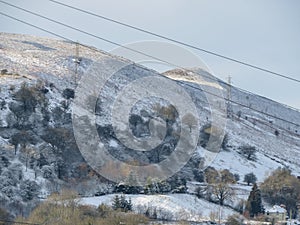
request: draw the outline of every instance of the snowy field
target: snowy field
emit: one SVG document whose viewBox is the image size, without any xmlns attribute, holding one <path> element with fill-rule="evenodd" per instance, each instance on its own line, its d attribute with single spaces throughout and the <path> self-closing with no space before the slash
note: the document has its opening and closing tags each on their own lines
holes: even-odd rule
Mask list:
<svg viewBox="0 0 300 225">
<path fill-rule="evenodd" d="M 224 207 L 220 207 L 217 205 L 206 201 L 202 199 L 198 199 L 196 196 L 185 194 L 171 194 L 169 195 L 126 195 L 126 199 L 130 198 L 132 202 L 133 206 L 133 210 L 138 213 L 143 213 L 149 208 L 153 210 L 155 208 L 159 219 L 177 220 L 200 221 L 206 221 L 212 219 L 213 216 L 218 218 L 219 212 L 222 220 L 226 219 L 230 215 L 237 213 L 230 208 Z M 96 206 L 103 204 L 111 206 L 115 195 L 112 194 L 103 196 L 95 197 L 82 198 L 80 201 L 81 204 Z"/>
</svg>

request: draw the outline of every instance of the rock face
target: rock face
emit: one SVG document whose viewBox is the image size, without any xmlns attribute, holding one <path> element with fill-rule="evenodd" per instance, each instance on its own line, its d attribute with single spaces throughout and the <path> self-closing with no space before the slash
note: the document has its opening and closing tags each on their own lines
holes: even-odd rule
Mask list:
<svg viewBox="0 0 300 225">
<path fill-rule="evenodd" d="M 226 96 L 228 88 L 224 82 L 216 84 L 209 80 L 198 80 L 193 78 L 193 73 L 177 69 L 161 74 L 128 61 L 91 48 L 79 47 L 79 58 L 76 57 L 76 45 L 65 41 L 22 35 L 0 33 L 0 67 L 1 71 L 0 82 L 0 205 L 9 209 L 13 214 L 28 213 L 40 199 L 65 187 L 75 189 L 82 195 L 104 194 L 112 192 L 112 185 L 94 170 L 80 150 L 74 136 L 72 120 L 72 110 L 74 106 L 74 100 L 78 95 L 76 87 L 81 87 L 80 79 L 91 74 L 90 68 L 97 63 L 103 65 L 99 69 L 99 75 L 120 63 L 129 64 L 108 79 L 101 90 L 93 90 L 85 103 L 95 117 L 97 134 L 110 155 L 121 161 L 140 166 L 155 164 L 168 160 L 180 142 L 183 131 L 199 133 L 196 150 L 181 171 L 176 171 L 178 176 L 187 180 L 196 180 L 208 157 L 212 157 L 210 166 L 220 169 L 228 169 L 241 176 L 250 172 L 257 172 L 258 179 L 262 180 L 267 173 L 279 166 L 286 166 L 296 173 L 300 174 L 300 128 L 297 124 L 300 120 L 299 112 L 268 99 L 232 88 L 231 99 L 239 104 L 230 103 L 230 115 L 220 107 L 222 100 L 214 99 L 210 102 L 207 90 Z M 156 131 L 162 142 L 147 151 L 136 151 L 125 145 L 117 134 L 112 123 L 112 112 L 114 104 L 123 91 L 138 79 L 148 77 L 172 79 L 187 92 L 196 107 L 197 115 L 188 116 L 190 109 L 186 109 L 186 117 L 181 117 L 176 104 L 164 99 L 164 96 L 155 96 L 139 99 L 135 95 L 131 95 L 120 102 L 125 106 L 134 102 L 129 112 L 120 115 L 121 127 L 128 123 L 129 131 L 136 140 L 148 140 L 153 134 L 152 125 L 157 124 Z M 252 145 L 258 152 L 255 160 L 248 160 L 239 152 L 244 145 Z M 205 151 L 216 142 L 221 143 L 218 149 L 221 153 L 209 155 Z M 227 119 L 226 127 L 212 119 L 212 114 L 220 115 L 223 120 Z M 193 72 L 206 76 L 212 76 L 199 68 Z M 187 148 L 191 141 L 183 140 Z M 235 159 L 235 163 L 227 162 L 230 158 Z M 289 123 L 277 118 L 281 118 L 293 122 Z M 200 130 L 195 129 L 198 120 Z M 82 127 L 81 132 L 90 132 Z M 213 113 L 211 103 L 215 105 Z M 87 117 L 87 122 L 91 122 L 91 118 Z M 248 108 L 240 106 L 245 104 Z"/>
</svg>

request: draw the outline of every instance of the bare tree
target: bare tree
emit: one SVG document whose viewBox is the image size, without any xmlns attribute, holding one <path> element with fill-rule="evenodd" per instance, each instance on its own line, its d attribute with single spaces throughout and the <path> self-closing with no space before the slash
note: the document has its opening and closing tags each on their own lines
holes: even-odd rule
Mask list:
<svg viewBox="0 0 300 225">
<path fill-rule="evenodd" d="M 235 177 L 233 173 L 232 173 L 227 169 L 223 169 L 225 170 L 220 171 L 221 179 L 222 182 L 229 183 L 236 183 Z"/>
<path fill-rule="evenodd" d="M 205 181 L 210 184 L 215 183 L 216 183 L 220 182 L 221 178 L 219 172 L 213 167 L 207 167 L 204 172 L 205 177 Z"/>
<path fill-rule="evenodd" d="M 218 201 L 221 206 L 223 206 L 225 201 L 228 200 L 230 201 L 234 195 L 234 192 L 231 187 L 227 184 L 223 182 L 219 182 L 221 183 L 213 184 L 212 192 L 214 196 Z"/>
</svg>

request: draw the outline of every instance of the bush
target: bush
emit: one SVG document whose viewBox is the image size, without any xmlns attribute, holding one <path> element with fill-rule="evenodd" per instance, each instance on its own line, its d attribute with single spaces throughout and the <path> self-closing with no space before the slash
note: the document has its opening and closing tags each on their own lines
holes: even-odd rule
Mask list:
<svg viewBox="0 0 300 225">
<path fill-rule="evenodd" d="M 194 179 L 199 182 L 204 182 L 204 175 L 203 171 L 202 171 L 198 169 L 194 169 L 193 171 Z"/>
<path fill-rule="evenodd" d="M 2 167 L 7 167 L 11 164 L 9 159 L 7 157 L 3 156 L 1 156 L 0 161 L 0 166 L 1 164 L 0 168 L 0 170 L 2 165 L 4 166 Z"/>
<path fill-rule="evenodd" d="M 111 208 L 102 203 L 102 204 L 98 206 L 97 211 L 100 215 L 100 217 L 106 217 L 111 210 Z"/>
<path fill-rule="evenodd" d="M 147 183 L 144 187 L 144 192 L 145 194 L 149 194 L 168 193 L 172 191 L 172 189 L 176 189 L 179 186 L 183 185 L 183 182 L 178 181 L 176 177 L 176 181 L 177 180 L 175 183 L 174 179 L 170 178 L 167 180 L 161 181 L 154 179 L 149 178 L 147 179 Z"/>
<path fill-rule="evenodd" d="M 205 196 L 206 188 L 201 186 L 200 186 L 196 188 L 195 191 L 195 195 L 199 198 L 204 198 Z"/>
<path fill-rule="evenodd" d="M 187 187 L 183 185 L 180 186 L 172 190 L 172 193 L 186 193 L 187 191 Z"/>
<path fill-rule="evenodd" d="M 8 73 L 8 70 L 6 69 L 2 69 L 1 71 L 1 75 L 4 75 Z"/>
<path fill-rule="evenodd" d="M 121 183 L 117 185 L 115 189 L 115 192 L 119 193 L 130 194 L 137 194 L 141 192 L 142 188 L 142 187 L 132 185 L 128 184 Z"/>
<path fill-rule="evenodd" d="M 9 213 L 4 209 L 0 207 L 0 218 L 2 221 L 0 221 L 0 224 L 5 225 L 9 225 L 12 223 L 6 222 L 3 221 L 8 221 L 11 219 Z"/>
<path fill-rule="evenodd" d="M 9 88 L 10 91 L 14 91 L 16 87 L 14 86 L 16 85 L 10 85 Z"/>
<path fill-rule="evenodd" d="M 63 91 L 63 92 L 62 96 L 66 99 L 70 99 L 75 97 L 75 93 L 73 89 L 67 88 L 64 90 Z"/>
<path fill-rule="evenodd" d="M 211 123 L 207 124 L 202 127 L 201 127 L 200 131 L 199 142 L 201 146 L 201 147 L 205 148 L 209 140 L 210 136 Z"/>
<path fill-rule="evenodd" d="M 240 215 L 232 215 L 230 216 L 229 216 L 225 224 L 226 225 L 238 225 L 242 224 L 242 219 L 238 216 Z"/>
<path fill-rule="evenodd" d="M 257 151 L 255 147 L 253 146 L 247 145 L 243 145 L 245 146 L 241 146 L 240 149 L 240 153 L 245 156 L 248 160 L 255 160 L 256 158 L 255 154 L 256 154 Z"/>
<path fill-rule="evenodd" d="M 229 137 L 227 133 L 226 133 L 223 138 L 222 143 L 221 145 L 223 150 L 227 150 L 229 139 Z"/>
<path fill-rule="evenodd" d="M 101 204 L 98 208 L 90 206 L 80 206 L 76 200 L 77 196 L 74 192 L 66 191 L 67 193 L 56 194 L 51 196 L 46 200 L 44 201 L 32 211 L 28 218 L 17 218 L 15 222 L 35 224 L 45 224 L 45 220 L 49 224 L 79 225 L 86 225 L 90 224 L 99 225 L 108 225 L 106 224 L 114 225 L 121 224 L 140 225 L 144 225 L 149 223 L 146 217 L 141 215 L 137 215 L 133 213 L 129 213 L 114 211 L 110 208 Z M 60 203 L 64 202 L 64 204 Z"/>
<path fill-rule="evenodd" d="M 2 110 L 6 109 L 6 101 L 5 100 L 1 100 L 0 105 L 0 110 Z"/>
</svg>

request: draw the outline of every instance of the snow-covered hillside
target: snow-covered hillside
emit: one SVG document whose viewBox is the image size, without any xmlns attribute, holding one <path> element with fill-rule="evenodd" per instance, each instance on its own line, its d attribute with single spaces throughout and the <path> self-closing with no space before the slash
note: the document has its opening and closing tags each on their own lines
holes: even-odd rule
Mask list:
<svg viewBox="0 0 300 225">
<path fill-rule="evenodd" d="M 52 192 L 59 191 L 63 186 L 75 188 L 82 195 L 90 195 L 111 193 L 110 187 L 102 187 L 102 178 L 97 176 L 82 157 L 74 140 L 72 121 L 72 111 L 74 90 L 81 77 L 88 76 L 87 71 L 95 61 L 103 66 L 103 72 L 108 67 L 114 67 L 115 61 L 124 62 L 130 61 L 96 49 L 79 46 L 79 59 L 76 58 L 76 44 L 60 40 L 25 35 L 0 33 L 0 113 L 0 178 L 14 180 L 14 186 L 9 182 L 0 182 L 0 203 L 15 205 L 27 200 L 28 195 L 11 197 L 30 181 L 34 184 L 37 192 L 36 196 L 43 197 Z M 196 106 L 201 128 L 211 123 L 211 108 L 201 87 L 206 87 L 213 91 L 218 91 L 227 97 L 229 89 L 232 103 L 227 106 L 229 114 L 217 108 L 216 113 L 226 120 L 225 131 L 228 141 L 209 165 L 219 170 L 226 169 L 240 176 L 241 182 L 245 174 L 253 172 L 261 183 L 273 170 L 279 167 L 289 168 L 295 176 L 300 174 L 300 112 L 296 110 L 263 97 L 242 91 L 234 87 L 230 88 L 224 82 L 216 83 L 191 79 L 193 72 L 177 69 L 161 74 L 132 62 L 128 67 L 124 68 L 109 79 L 99 96 L 95 109 L 97 129 L 100 138 L 114 157 L 127 162 L 138 161 L 147 164 L 156 163 L 168 157 L 178 143 L 176 136 L 181 127 L 177 117 L 168 124 L 169 133 L 164 140 L 163 144 L 153 151 L 145 152 L 132 150 L 123 146 L 116 136 L 111 124 L 111 111 L 117 97 L 127 85 L 141 77 L 153 76 L 171 78 L 187 91 Z M 186 194 L 173 194 L 171 195 L 130 195 L 136 211 L 143 210 L 149 206 L 160 208 L 162 213 L 171 212 L 172 218 L 192 220 L 209 219 L 210 214 L 219 210 L 216 205 Z M 139 137 L 149 137 L 149 121 L 157 116 L 153 109 L 159 105 L 170 111 L 167 100 L 146 98 L 138 101 L 131 111 L 135 116 L 135 131 Z M 37 105 L 30 116 L 26 117 L 20 126 L 16 108 L 20 104 L 15 96 L 23 82 L 35 87 L 47 104 Z M 180 172 L 187 180 L 194 181 L 193 171 L 199 169 L 204 150 L 199 143 L 191 160 Z M 25 131 L 35 138 L 22 149 L 12 140 L 12 136 Z M 113 194 L 99 197 L 82 199 L 83 203 L 95 205 L 102 203 L 111 204 Z M 241 152 L 242 146 L 253 146 L 257 151 L 253 159 L 247 159 Z M 250 188 L 241 186 L 239 199 L 246 199 Z M 60 132 L 55 141 L 49 139 L 51 128 Z M 7 173 L 8 169 L 14 169 L 21 173 L 19 178 Z M 231 209 L 221 208 L 224 218 L 233 213 Z M 209 73 L 200 69 L 192 70 L 206 75 Z M 122 102 L 125 106 L 134 96 Z M 89 137 L 82 141 L 90 142 Z M 216 99 L 214 104 L 220 103 Z M 90 131 L 84 131 L 87 135 Z"/>
<path fill-rule="evenodd" d="M 226 132 L 229 138 L 228 147 L 229 152 L 220 152 L 214 161 L 212 165 L 219 169 L 229 169 L 241 175 L 246 173 L 253 172 L 257 175 L 259 181 L 263 181 L 264 178 L 270 174 L 270 172 L 279 167 L 286 167 L 292 170 L 295 175 L 300 175 L 300 126 L 298 125 L 300 120 L 300 112 L 287 106 L 248 92 L 244 92 L 235 87 L 229 88 L 227 84 L 220 80 L 220 84 L 223 88 L 225 97 L 231 90 L 231 101 L 228 113 L 230 117 L 226 122 Z M 259 151 L 256 156 L 257 160 L 253 161 L 246 160 L 239 152 L 239 148 L 246 145 L 253 146 Z M 164 74 L 170 78 L 186 81 L 190 83 L 200 83 L 197 81 L 187 79 L 189 72 L 185 72 L 179 69 L 174 69 Z M 207 108 L 199 104 L 199 108 L 204 116 L 200 118 L 205 121 Z M 196 98 L 199 96 L 196 93 Z M 201 155 L 201 148 L 199 152 Z"/>
</svg>

